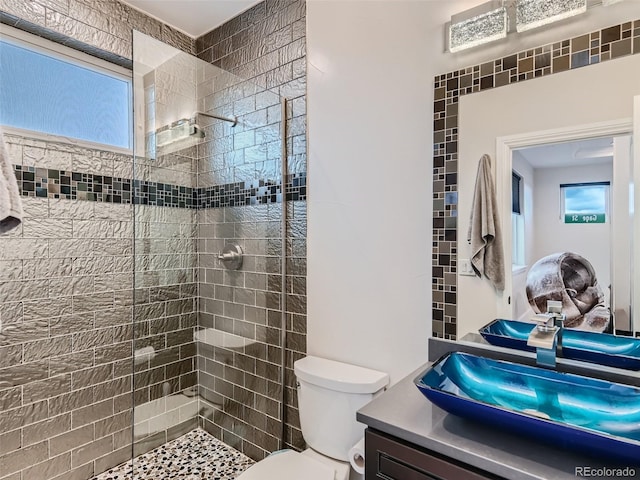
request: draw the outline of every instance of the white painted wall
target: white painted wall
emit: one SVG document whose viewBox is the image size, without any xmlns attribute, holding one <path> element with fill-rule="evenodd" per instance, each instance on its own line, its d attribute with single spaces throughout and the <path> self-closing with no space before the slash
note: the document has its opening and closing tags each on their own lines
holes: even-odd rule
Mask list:
<svg viewBox="0 0 640 480">
<path fill-rule="evenodd" d="M 611 265 L 611 223 L 593 224 L 566 224 L 560 210 L 560 185 L 570 183 L 612 181 L 613 171 L 612 163 L 610 159 L 602 164 L 575 167 L 545 168 L 535 170 L 536 189 L 534 195 L 535 215 L 534 259 L 537 260 L 550 254 L 567 251 L 579 254 L 588 260 L 594 267 L 598 281 L 606 297 L 609 298 L 609 292 Z"/>
<path fill-rule="evenodd" d="M 453 55 L 444 53 L 444 23 L 454 14 L 483 2 L 479 0 L 369 1 L 343 0 L 308 0 L 307 9 L 309 185 L 308 210 L 308 353 L 387 371 L 394 383 L 427 360 L 427 340 L 431 332 L 432 101 L 433 79 L 435 75 L 615 23 L 638 16 L 634 2 L 621 2 L 606 9 L 598 7 L 576 20 L 536 32 L 514 36 L 493 45 Z M 393 193 L 394 202 L 385 201 Z"/>
<path fill-rule="evenodd" d="M 395 382 L 427 360 L 427 340 L 430 335 L 431 243 L 430 221 L 432 204 L 430 171 L 432 78 L 435 73 L 426 61 L 434 47 L 426 41 L 430 27 L 428 5 L 402 2 L 312 2 L 307 4 L 308 78 L 309 194 L 308 203 L 308 353 L 386 371 Z M 386 201 L 392 195 L 403 200 Z"/>
</svg>

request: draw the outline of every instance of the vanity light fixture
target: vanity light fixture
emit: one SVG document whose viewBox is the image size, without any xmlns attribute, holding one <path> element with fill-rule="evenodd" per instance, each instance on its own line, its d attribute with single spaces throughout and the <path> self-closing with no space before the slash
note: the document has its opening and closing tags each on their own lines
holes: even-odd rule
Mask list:
<svg viewBox="0 0 640 480">
<path fill-rule="evenodd" d="M 508 30 L 508 23 L 507 8 L 502 0 L 492 0 L 473 8 L 462 12 L 451 17 L 451 21 L 448 27 L 448 51 L 455 52 L 480 45 L 500 39 L 506 38 Z"/>
<path fill-rule="evenodd" d="M 521 32 L 536 28 L 586 12 L 587 8 L 587 0 L 517 0 L 515 4 L 516 16 L 516 31 Z"/>
<path fill-rule="evenodd" d="M 447 39 L 447 50 L 453 53 L 504 38 L 512 31 L 523 32 L 550 24 L 586 12 L 589 7 L 602 5 L 607 6 L 617 3 L 623 0 L 492 0 L 452 16 L 450 22 L 446 25 Z"/>
</svg>

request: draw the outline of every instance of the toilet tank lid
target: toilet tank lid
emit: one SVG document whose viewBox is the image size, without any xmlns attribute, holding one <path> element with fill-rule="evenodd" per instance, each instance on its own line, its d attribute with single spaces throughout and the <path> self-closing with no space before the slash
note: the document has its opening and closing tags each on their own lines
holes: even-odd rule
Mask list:
<svg viewBox="0 0 640 480">
<path fill-rule="evenodd" d="M 345 393 L 356 393 L 360 394 L 375 393 L 389 384 L 389 377 L 386 373 L 358 366 L 312 356 L 308 356 L 294 363 L 294 372 L 298 379 L 317 386 Z"/>
</svg>

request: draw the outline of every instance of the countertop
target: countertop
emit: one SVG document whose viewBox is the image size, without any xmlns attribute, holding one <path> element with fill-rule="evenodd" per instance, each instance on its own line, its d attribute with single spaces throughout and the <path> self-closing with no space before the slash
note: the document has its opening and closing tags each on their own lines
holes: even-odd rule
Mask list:
<svg viewBox="0 0 640 480">
<path fill-rule="evenodd" d="M 627 465 L 602 464 L 589 457 L 552 447 L 474 422 L 451 415 L 434 405 L 422 395 L 412 381 L 431 364 L 427 363 L 377 397 L 357 412 L 357 420 L 375 429 L 493 474 L 512 480 L 559 480 L 580 478 L 576 474 L 575 468 L 582 465 L 594 468 L 608 467 L 623 468 Z M 640 478 L 640 468 L 635 467 L 635 476 L 626 478 Z M 612 476 L 591 476 L 590 478 L 624 478 Z"/>
</svg>

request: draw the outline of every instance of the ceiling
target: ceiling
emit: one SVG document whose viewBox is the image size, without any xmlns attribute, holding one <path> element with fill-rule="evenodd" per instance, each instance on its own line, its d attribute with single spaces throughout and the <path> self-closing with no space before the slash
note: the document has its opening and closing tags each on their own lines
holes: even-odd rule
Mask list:
<svg viewBox="0 0 640 480">
<path fill-rule="evenodd" d="M 120 0 L 132 7 L 145 13 L 195 38 L 204 34 L 221 25 L 259 2 L 261 0 Z"/>
<path fill-rule="evenodd" d="M 603 137 L 571 142 L 537 146 L 517 150 L 517 153 L 529 163 L 534 169 L 539 168 L 550 168 L 597 164 L 600 163 L 608 163 L 612 161 L 613 150 L 612 137 Z"/>
</svg>

